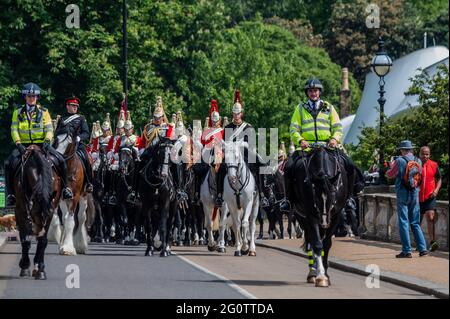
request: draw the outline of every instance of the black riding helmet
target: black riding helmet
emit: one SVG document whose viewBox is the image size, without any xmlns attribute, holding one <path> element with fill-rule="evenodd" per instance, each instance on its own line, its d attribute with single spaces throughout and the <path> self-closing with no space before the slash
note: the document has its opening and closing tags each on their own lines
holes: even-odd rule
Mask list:
<svg viewBox="0 0 450 319">
<path fill-rule="evenodd" d="M 321 94 L 323 94 L 323 86 L 319 79 L 311 78 L 313 79 L 310 79 L 305 83 L 304 90 L 306 96 L 307 94 L 308 89 L 316 88 L 320 90 Z"/>
<path fill-rule="evenodd" d="M 23 87 L 21 92 L 24 97 L 27 95 L 37 95 L 39 98 L 40 96 L 41 90 L 39 86 L 36 84 L 32 82 L 26 83 Z"/>
</svg>

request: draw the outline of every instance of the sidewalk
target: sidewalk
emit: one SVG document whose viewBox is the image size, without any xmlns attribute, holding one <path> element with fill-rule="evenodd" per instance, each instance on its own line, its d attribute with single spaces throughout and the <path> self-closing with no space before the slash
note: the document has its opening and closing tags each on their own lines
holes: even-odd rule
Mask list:
<svg viewBox="0 0 450 319">
<path fill-rule="evenodd" d="M 346 237 L 344 238 L 333 238 L 333 245 L 330 251 L 329 265 L 333 268 L 368 276 L 371 272 L 366 271 L 366 265 L 375 264 L 380 267 L 380 280 L 397 284 L 415 290 L 434 295 L 441 298 L 449 298 L 449 254 L 446 252 L 435 252 L 425 257 L 419 257 L 418 252 L 413 252 L 413 259 L 398 259 L 394 256 L 401 251 L 401 246 L 397 244 Z M 264 247 L 271 248 L 294 254 L 302 257 L 307 258 L 306 253 L 300 248 L 303 243 L 303 239 L 268 240 L 264 239 L 262 240 L 257 240 L 257 245 Z"/>
</svg>

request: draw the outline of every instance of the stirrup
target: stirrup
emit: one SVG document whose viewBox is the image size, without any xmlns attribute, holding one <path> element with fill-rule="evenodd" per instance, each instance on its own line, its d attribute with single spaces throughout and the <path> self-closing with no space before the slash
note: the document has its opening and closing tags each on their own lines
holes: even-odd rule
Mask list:
<svg viewBox="0 0 450 319">
<path fill-rule="evenodd" d="M 93 185 L 91 183 L 87 183 L 85 189 L 86 192 L 88 193 L 92 193 L 93 191 Z"/>
<path fill-rule="evenodd" d="M 71 199 L 73 198 L 73 194 L 72 190 L 68 187 L 65 187 L 62 192 L 63 198 L 65 200 Z"/>
</svg>

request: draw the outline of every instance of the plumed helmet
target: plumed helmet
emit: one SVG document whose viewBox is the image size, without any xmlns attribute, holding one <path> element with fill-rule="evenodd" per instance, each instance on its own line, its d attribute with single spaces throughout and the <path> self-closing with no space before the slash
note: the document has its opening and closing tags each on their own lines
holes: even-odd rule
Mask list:
<svg viewBox="0 0 450 319">
<path fill-rule="evenodd" d="M 30 95 L 36 95 L 40 96 L 41 92 L 41 91 L 40 87 L 36 84 L 32 82 L 29 82 L 24 85 L 21 92 L 23 96 Z"/>
<path fill-rule="evenodd" d="M 232 108 L 232 112 L 236 114 L 243 112 L 242 99 L 241 101 L 240 92 L 239 90 L 235 90 L 234 99 L 234 103 Z"/>
<path fill-rule="evenodd" d="M 209 114 L 209 126 L 212 127 L 214 122 L 215 124 L 221 120 L 217 102 L 215 99 L 211 100 L 211 104 Z"/>
<path fill-rule="evenodd" d="M 126 120 L 124 126 L 124 127 L 126 130 L 130 130 L 130 129 L 134 128 L 134 126 L 131 119 L 131 115 L 130 111 L 127 111 L 127 115 Z"/>
<path fill-rule="evenodd" d="M 305 82 L 304 91 L 307 96 L 308 89 L 311 89 L 316 88 L 320 90 L 321 94 L 323 93 L 323 86 L 319 79 L 312 78 L 312 79 L 307 80 L 306 84 Z"/>
<path fill-rule="evenodd" d="M 111 129 L 111 126 L 110 113 L 108 113 L 107 112 L 106 117 L 103 123 L 102 124 L 101 128 L 106 131 Z"/>
<path fill-rule="evenodd" d="M 125 124 L 125 113 L 123 109 L 120 112 L 119 119 L 117 124 L 117 128 L 124 128 Z"/>
</svg>

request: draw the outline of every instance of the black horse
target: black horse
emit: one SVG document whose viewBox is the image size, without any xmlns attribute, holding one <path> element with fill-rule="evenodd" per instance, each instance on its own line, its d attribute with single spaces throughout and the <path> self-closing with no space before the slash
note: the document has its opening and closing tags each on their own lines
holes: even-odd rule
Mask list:
<svg viewBox="0 0 450 319">
<path fill-rule="evenodd" d="M 293 238 L 292 230 L 293 226 L 295 227 L 297 238 L 301 238 L 301 230 L 297 222 L 298 222 L 294 212 L 291 208 L 289 203 L 286 197 L 284 177 L 284 167 L 287 161 L 280 161 L 275 172 L 267 175 L 267 183 L 263 190 L 266 197 L 269 198 L 269 206 L 264 209 L 266 213 L 269 224 L 268 233 L 269 231 L 269 239 L 275 239 L 275 232 L 279 239 L 284 239 L 284 226 L 283 217 L 287 215 L 288 221 L 288 226 L 287 230 L 289 239 Z M 259 238 L 262 238 L 262 226 L 261 226 Z M 279 226 L 279 231 L 276 227 L 277 222 Z"/>
<path fill-rule="evenodd" d="M 134 199 L 135 198 L 133 186 L 134 186 L 135 178 L 138 156 L 136 151 L 130 146 L 122 146 L 119 150 L 119 158 L 118 177 L 116 187 L 117 200 L 116 211 L 116 243 L 130 245 L 138 245 L 140 242 L 135 237 L 136 230 L 139 226 L 139 213 L 136 207 Z"/>
<path fill-rule="evenodd" d="M 328 263 L 328 256 L 332 243 L 332 236 L 339 221 L 340 213 L 352 192 L 354 181 L 348 178 L 355 175 L 347 173 L 345 164 L 338 151 L 329 149 L 318 143 L 308 154 L 301 152 L 297 158 L 297 160 L 287 173 L 293 175 L 293 184 L 285 187 L 291 187 L 291 202 L 296 212 L 300 217 L 302 227 L 305 231 L 305 242 L 310 256 L 310 271 L 307 280 L 321 287 L 329 286 Z"/>
<path fill-rule="evenodd" d="M 172 145 L 170 139 L 163 137 L 157 136 L 150 146 L 144 152 L 141 158 L 143 167 L 139 172 L 140 177 L 139 188 L 139 193 L 142 205 L 142 214 L 144 214 L 146 235 L 147 235 L 147 248 L 145 254 L 146 256 L 153 255 L 154 247 L 154 238 L 158 230 L 161 243 L 160 250 L 161 248 L 160 256 L 163 257 L 170 255 L 169 240 L 173 217 L 176 210 L 176 197 L 173 179 L 170 168 L 170 160 L 169 156 Z"/>
<path fill-rule="evenodd" d="M 106 155 L 106 145 L 101 145 L 99 148 L 99 153 L 98 164 L 94 165 L 93 169 L 94 173 L 93 186 L 94 190 L 93 192 L 94 204 L 96 213 L 94 222 L 92 226 L 90 236 L 94 242 L 103 242 L 108 239 L 106 235 L 108 231 L 105 222 L 108 218 L 104 218 L 108 212 L 108 207 L 106 203 L 105 189 L 105 185 L 106 177 L 108 170 L 108 165 Z"/>
<path fill-rule="evenodd" d="M 15 209 L 15 215 L 22 247 L 22 256 L 19 263 L 21 269 L 20 276 L 22 277 L 30 275 L 30 266 L 29 251 L 31 247 L 30 235 L 35 235 L 37 238 L 37 246 L 34 261 L 33 278 L 41 280 L 46 279 L 44 259 L 45 250 L 47 245 L 47 234 L 53 214 L 57 206 L 57 201 L 60 195 L 60 181 L 50 163 L 38 145 L 30 145 L 22 156 L 22 161 L 15 175 L 14 184 L 15 192 L 17 199 Z"/>
</svg>

